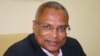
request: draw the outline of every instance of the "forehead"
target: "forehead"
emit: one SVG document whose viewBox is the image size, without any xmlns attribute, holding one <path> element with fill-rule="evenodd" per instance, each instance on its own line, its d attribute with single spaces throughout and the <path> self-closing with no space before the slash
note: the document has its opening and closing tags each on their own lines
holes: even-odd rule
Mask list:
<svg viewBox="0 0 100 56">
<path fill-rule="evenodd" d="M 54 8 L 45 8 L 41 13 L 39 16 L 39 20 L 38 18 L 39 22 L 44 23 L 51 23 L 54 24 L 52 23 L 57 24 L 63 24 L 68 23 L 68 19 L 65 13 L 65 11 L 56 9 Z"/>
</svg>

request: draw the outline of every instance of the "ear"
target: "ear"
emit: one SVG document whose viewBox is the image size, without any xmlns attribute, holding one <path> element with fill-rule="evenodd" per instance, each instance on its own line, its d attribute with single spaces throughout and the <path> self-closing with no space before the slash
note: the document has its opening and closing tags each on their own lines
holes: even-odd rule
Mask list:
<svg viewBox="0 0 100 56">
<path fill-rule="evenodd" d="M 36 29 L 36 25 L 33 19 L 32 29 L 35 30 Z"/>
</svg>

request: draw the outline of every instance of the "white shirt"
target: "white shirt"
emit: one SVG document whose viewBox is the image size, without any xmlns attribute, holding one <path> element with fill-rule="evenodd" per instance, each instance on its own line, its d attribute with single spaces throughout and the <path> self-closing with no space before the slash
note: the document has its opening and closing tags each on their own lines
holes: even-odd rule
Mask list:
<svg viewBox="0 0 100 56">
<path fill-rule="evenodd" d="M 49 56 L 55 56 L 53 54 L 49 52 L 45 49 L 41 47 L 44 52 Z M 62 56 L 62 52 L 60 48 L 58 55 L 56 56 Z"/>
</svg>

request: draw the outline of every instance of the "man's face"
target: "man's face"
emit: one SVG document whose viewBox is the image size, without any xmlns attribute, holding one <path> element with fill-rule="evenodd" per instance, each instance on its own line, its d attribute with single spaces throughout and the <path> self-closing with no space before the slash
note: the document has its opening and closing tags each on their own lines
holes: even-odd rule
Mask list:
<svg viewBox="0 0 100 56">
<path fill-rule="evenodd" d="M 38 21 L 36 22 L 34 22 L 33 27 L 34 32 L 36 40 L 39 45 L 44 48 L 50 52 L 57 52 L 64 44 L 66 40 L 67 33 L 66 32 L 66 28 L 68 25 L 68 19 L 66 19 L 66 16 L 64 11 L 62 10 L 57 10 L 53 8 L 45 8 L 39 17 Z"/>
</svg>

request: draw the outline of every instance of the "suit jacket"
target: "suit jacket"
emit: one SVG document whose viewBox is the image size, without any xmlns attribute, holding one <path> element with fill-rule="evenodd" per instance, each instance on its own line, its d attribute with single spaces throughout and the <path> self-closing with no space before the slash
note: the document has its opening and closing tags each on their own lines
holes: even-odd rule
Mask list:
<svg viewBox="0 0 100 56">
<path fill-rule="evenodd" d="M 35 39 L 35 35 L 33 33 L 31 34 L 26 38 L 16 43 L 10 47 L 8 49 L 4 54 L 4 56 L 47 56 L 40 47 L 37 43 Z M 81 46 L 77 40 L 73 38 L 69 37 L 67 37 L 67 40 L 65 44 L 61 49 L 63 54 L 63 56 L 86 56 Z"/>
</svg>

